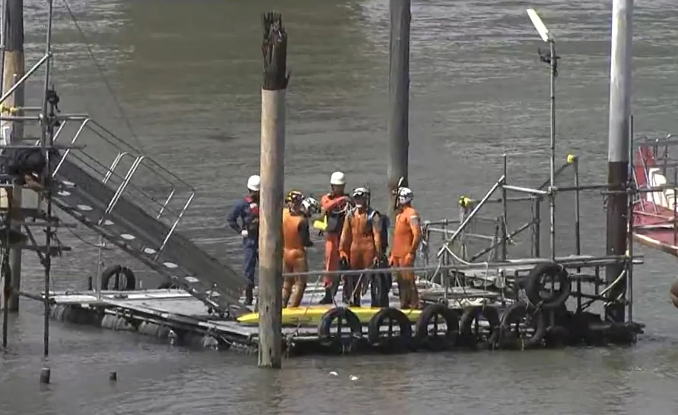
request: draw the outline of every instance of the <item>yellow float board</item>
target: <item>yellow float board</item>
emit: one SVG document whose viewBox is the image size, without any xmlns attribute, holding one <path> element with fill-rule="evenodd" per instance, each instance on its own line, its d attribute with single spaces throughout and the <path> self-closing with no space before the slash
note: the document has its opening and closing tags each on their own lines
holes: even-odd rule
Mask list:
<svg viewBox="0 0 678 415">
<path fill-rule="evenodd" d="M 282 319 L 282 325 L 315 325 L 319 324 L 324 314 L 335 306 L 325 305 L 316 305 L 308 307 L 304 306 L 296 308 L 283 308 Z M 379 312 L 380 308 L 360 307 L 348 307 L 359 318 L 360 322 L 364 324 L 368 323 L 375 314 Z M 253 325 L 258 324 L 259 313 L 249 313 L 239 317 L 237 321 L 242 324 L 249 325 Z M 415 309 L 401 310 L 414 324 L 421 314 L 421 310 Z"/>
</svg>

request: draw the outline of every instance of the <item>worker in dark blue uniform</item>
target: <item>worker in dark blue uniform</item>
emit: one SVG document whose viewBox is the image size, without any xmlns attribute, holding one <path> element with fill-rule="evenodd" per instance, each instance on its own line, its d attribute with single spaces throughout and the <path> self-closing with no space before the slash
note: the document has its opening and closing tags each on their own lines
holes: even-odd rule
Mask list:
<svg viewBox="0 0 678 415">
<path fill-rule="evenodd" d="M 236 231 L 240 233 L 243 239 L 244 255 L 244 267 L 245 275 L 248 281 L 245 296 L 246 298 L 245 305 L 252 305 L 253 301 L 253 291 L 255 284 L 255 270 L 258 259 L 259 216 L 259 202 L 260 176 L 254 175 L 248 179 L 247 183 L 248 195 L 238 202 L 227 219 L 229 226 Z"/>
</svg>

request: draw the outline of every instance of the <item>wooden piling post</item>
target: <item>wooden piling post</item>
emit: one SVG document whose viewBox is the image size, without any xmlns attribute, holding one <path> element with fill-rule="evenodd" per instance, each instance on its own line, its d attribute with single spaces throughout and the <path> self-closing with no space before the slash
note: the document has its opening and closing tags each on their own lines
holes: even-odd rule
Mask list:
<svg viewBox="0 0 678 415">
<path fill-rule="evenodd" d="M 4 21 L 5 39 L 3 63 L 3 83 L 2 88 L 3 92 L 8 91 L 24 74 L 24 34 L 23 11 L 23 0 L 4 0 Z M 11 248 L 9 258 L 9 264 L 11 272 L 11 287 L 8 305 L 8 312 L 17 312 L 19 308 L 19 295 L 21 279 L 22 252 L 20 248 Z M 1 114 L 23 116 L 23 111 L 13 112 L 13 108 L 22 108 L 24 104 L 24 86 L 20 85 L 7 99 L 1 106 L 7 110 L 0 111 Z M 9 134 L 9 141 L 3 144 L 21 144 L 23 137 L 23 121 L 7 121 L 2 123 L 2 134 Z M 20 209 L 22 202 L 22 188 L 16 185 L 13 190 L 13 199 L 10 204 L 15 208 Z"/>
<path fill-rule="evenodd" d="M 389 98 L 390 112 L 388 125 L 389 145 L 389 156 L 387 168 L 389 194 L 393 195 L 393 191 L 397 188 L 400 178 L 404 178 L 400 185 L 408 187 L 409 117 L 409 70 L 410 36 L 411 4 L 410 0 L 390 0 L 390 39 L 389 74 Z M 395 206 L 395 196 L 393 196 L 389 210 L 392 217 Z"/>
<path fill-rule="evenodd" d="M 289 78 L 286 66 L 287 36 L 279 13 L 264 13 L 262 17 L 264 32 L 262 48 L 264 60 L 264 70 L 262 90 L 261 143 L 261 159 L 260 170 L 261 182 L 260 199 L 259 270 L 259 336 L 258 363 L 259 367 L 280 368 L 282 355 L 282 217 L 284 194 L 285 105 L 285 96 Z"/>
<path fill-rule="evenodd" d="M 631 93 L 632 29 L 633 0 L 613 0 L 612 19 L 612 34 L 610 80 L 609 121 L 608 156 L 608 183 L 611 190 L 623 190 L 628 183 L 629 144 Z M 624 193 L 615 193 L 608 196 L 607 209 L 607 255 L 625 255 L 627 248 L 627 211 L 628 195 Z M 616 302 L 605 308 L 606 319 L 615 322 L 625 322 L 625 306 L 623 302 Z M 620 262 L 606 267 L 606 282 L 611 285 L 625 269 L 625 264 Z M 614 301 L 626 292 L 626 278 L 622 278 L 609 292 L 610 300 Z"/>
</svg>

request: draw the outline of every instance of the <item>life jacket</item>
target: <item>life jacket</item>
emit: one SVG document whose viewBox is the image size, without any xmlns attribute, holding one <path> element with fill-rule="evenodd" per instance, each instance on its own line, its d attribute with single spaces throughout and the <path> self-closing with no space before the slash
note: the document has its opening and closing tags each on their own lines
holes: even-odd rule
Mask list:
<svg viewBox="0 0 678 415">
<path fill-rule="evenodd" d="M 246 224 L 246 228 L 249 233 L 257 233 L 259 229 L 259 225 L 260 221 L 259 217 L 260 215 L 260 210 L 258 202 L 254 200 L 254 198 L 250 195 L 248 195 L 243 199 L 248 203 L 250 215 L 248 223 Z"/>
<path fill-rule="evenodd" d="M 346 216 L 346 212 L 343 208 L 336 210 L 326 212 L 325 216 L 327 225 L 323 231 L 332 234 L 340 234 L 342 229 L 344 220 Z"/>
<path fill-rule="evenodd" d="M 370 235 L 373 231 L 375 216 L 377 216 L 381 226 L 380 229 L 382 248 L 381 252 L 385 253 L 388 247 L 388 233 L 390 225 L 390 220 L 387 215 L 383 215 L 376 210 L 369 208 L 367 214 L 367 220 L 365 230 L 365 235 Z M 355 208 L 350 210 L 347 214 L 347 219 L 349 220 L 352 218 L 355 211 Z"/>
</svg>

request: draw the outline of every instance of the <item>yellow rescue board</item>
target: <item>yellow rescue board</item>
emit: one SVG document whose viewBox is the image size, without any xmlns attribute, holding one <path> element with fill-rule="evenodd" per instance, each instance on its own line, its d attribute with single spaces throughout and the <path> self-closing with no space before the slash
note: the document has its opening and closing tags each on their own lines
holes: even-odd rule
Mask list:
<svg viewBox="0 0 678 415">
<path fill-rule="evenodd" d="M 335 306 L 323 305 L 306 307 L 290 308 L 283 309 L 282 320 L 282 325 L 295 325 L 299 324 L 306 325 L 315 325 L 319 324 L 324 314 Z M 350 307 L 350 309 L 359 319 L 361 323 L 368 323 L 371 319 L 381 308 L 355 307 Z M 236 320 L 242 324 L 251 325 L 258 324 L 259 313 L 250 313 L 241 316 Z M 415 309 L 400 310 L 413 322 L 416 322 L 421 314 L 421 310 Z"/>
</svg>

